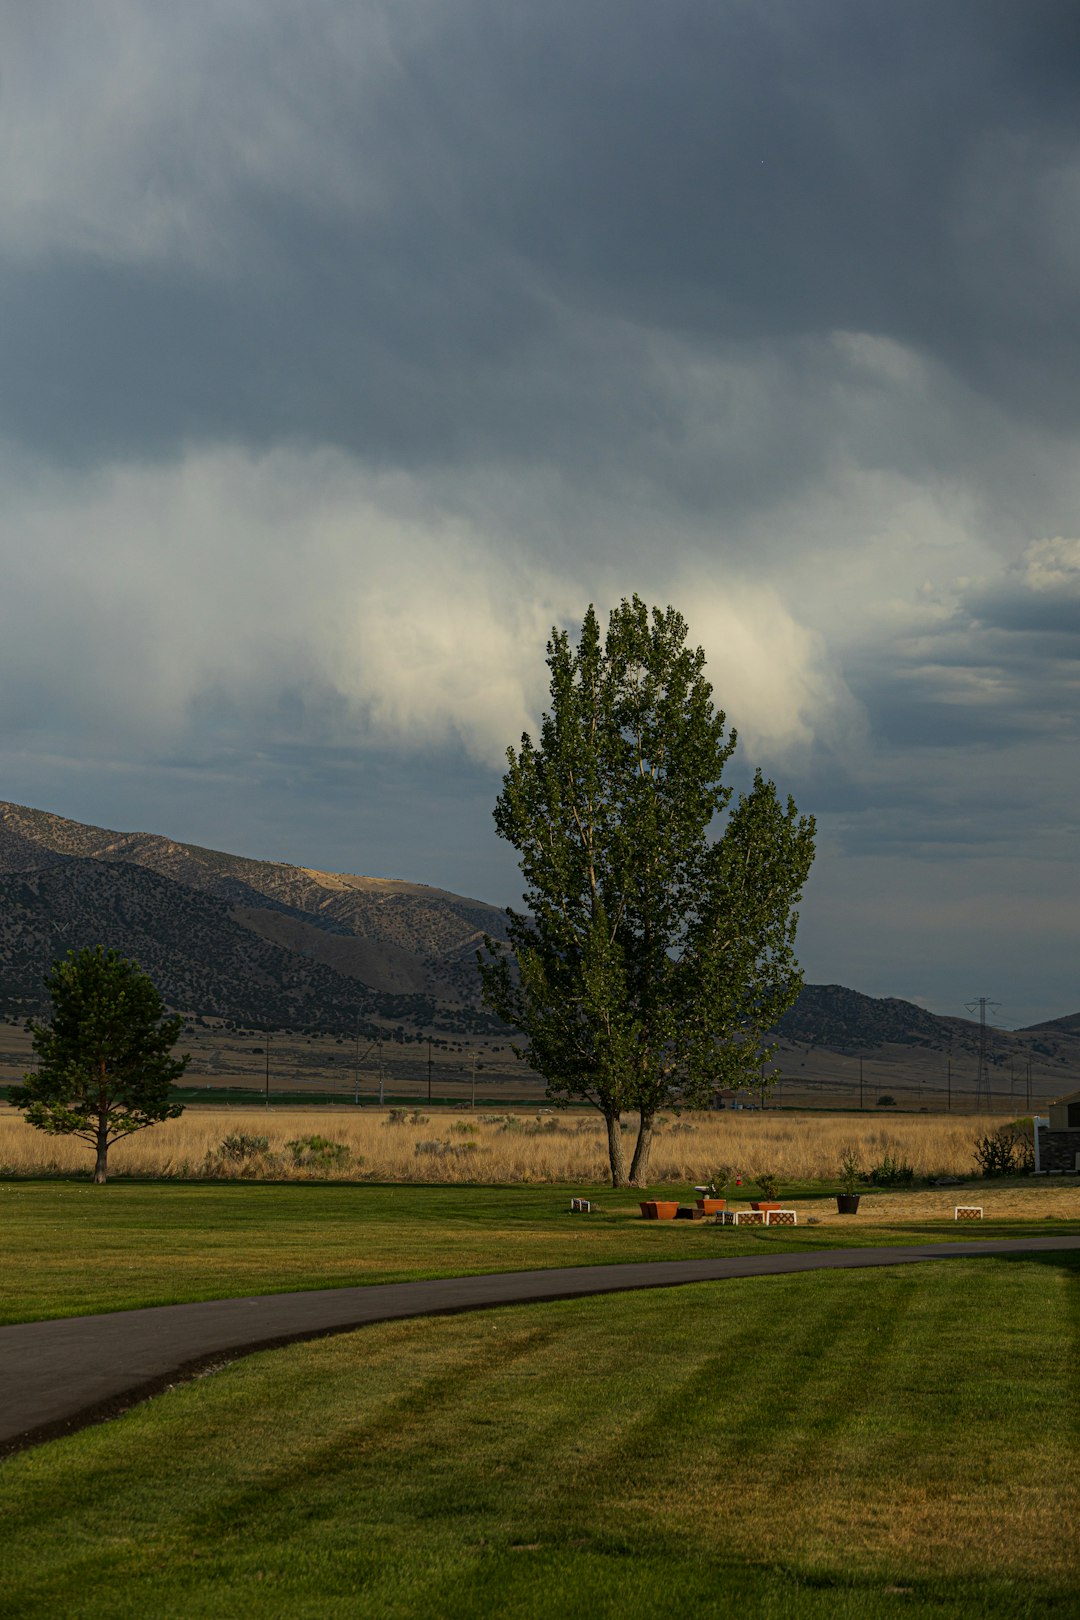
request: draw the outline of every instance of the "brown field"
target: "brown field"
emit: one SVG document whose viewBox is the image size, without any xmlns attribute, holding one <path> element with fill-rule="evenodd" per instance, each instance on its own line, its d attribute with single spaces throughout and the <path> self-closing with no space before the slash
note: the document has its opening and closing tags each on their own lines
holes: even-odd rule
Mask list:
<svg viewBox="0 0 1080 1620">
<path fill-rule="evenodd" d="M 402 1182 L 598 1184 L 606 1179 L 606 1150 L 599 1116 L 592 1112 L 495 1114 L 439 1111 L 391 1124 L 389 1112 L 372 1109 L 230 1108 L 192 1106 L 182 1116 L 117 1143 L 109 1155 L 112 1173 L 156 1177 L 240 1177 L 310 1179 L 326 1173 L 293 1165 L 289 1141 L 316 1134 L 349 1147 L 351 1163 L 332 1172 L 335 1178 Z M 912 1163 L 918 1177 L 973 1174 L 973 1138 L 995 1121 L 941 1116 L 898 1116 L 885 1121 L 819 1112 L 778 1114 L 727 1111 L 665 1120 L 655 1140 L 650 1173 L 651 1183 L 701 1183 L 723 1162 L 737 1167 L 747 1185 L 738 1194 L 753 1197 L 752 1178 L 769 1170 L 785 1183 L 836 1180 L 841 1149 L 855 1144 L 867 1169 L 888 1153 Z M 50 1137 L 27 1126 L 15 1109 L 0 1108 L 0 1174 L 87 1172 L 91 1149 L 74 1139 Z M 1035 1200 L 1040 1214 L 1080 1215 L 1080 1186 L 1041 1180 L 1017 1187 L 980 1186 L 977 1197 L 990 1217 L 1025 1213 Z M 971 1193 L 935 1187 L 910 1194 L 866 1192 L 861 1212 L 872 1217 L 886 1202 L 890 1218 L 952 1215 L 954 1203 L 966 1201 Z M 242 1166 L 217 1157 L 223 1137 L 238 1132 L 268 1139 L 268 1152 Z M 435 1151 L 416 1151 L 419 1144 L 439 1144 Z"/>
</svg>

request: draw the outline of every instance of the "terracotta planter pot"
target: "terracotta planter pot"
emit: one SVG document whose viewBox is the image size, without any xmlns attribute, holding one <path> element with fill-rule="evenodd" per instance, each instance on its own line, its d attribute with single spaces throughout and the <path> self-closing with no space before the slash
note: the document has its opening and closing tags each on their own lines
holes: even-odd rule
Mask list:
<svg viewBox="0 0 1080 1620">
<path fill-rule="evenodd" d="M 783 1207 L 780 1202 L 766 1201 L 751 1201 L 751 1209 L 764 1212 L 778 1210 Z"/>
<path fill-rule="evenodd" d="M 648 1200 L 640 1204 L 643 1217 L 647 1219 L 668 1220 L 674 1220 L 679 1206 L 677 1201 Z"/>
<path fill-rule="evenodd" d="M 696 1201 L 697 1208 L 707 1214 L 714 1214 L 723 1211 L 726 1206 L 726 1200 L 722 1198 L 703 1197 Z"/>
<path fill-rule="evenodd" d="M 839 1214 L 855 1214 L 858 1210 L 861 1194 L 837 1194 L 837 1208 Z"/>
</svg>

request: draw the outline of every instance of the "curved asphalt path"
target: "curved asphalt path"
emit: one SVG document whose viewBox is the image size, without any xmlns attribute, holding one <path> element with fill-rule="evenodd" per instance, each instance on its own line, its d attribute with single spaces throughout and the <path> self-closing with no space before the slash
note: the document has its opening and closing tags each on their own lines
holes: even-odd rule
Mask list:
<svg viewBox="0 0 1080 1620">
<path fill-rule="evenodd" d="M 1080 1235 L 1012 1240 L 962 1241 L 906 1246 L 822 1250 L 726 1258 L 558 1268 L 218 1300 L 0 1326 L 0 1457 L 113 1416 L 187 1377 L 250 1352 L 345 1331 L 376 1322 L 623 1291 L 805 1271 L 886 1266 L 952 1258 L 1080 1250 Z"/>
</svg>

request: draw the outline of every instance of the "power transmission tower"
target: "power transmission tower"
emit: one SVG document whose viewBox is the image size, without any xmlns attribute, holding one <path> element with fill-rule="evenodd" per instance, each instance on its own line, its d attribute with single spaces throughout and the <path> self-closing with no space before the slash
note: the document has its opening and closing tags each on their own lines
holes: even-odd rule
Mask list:
<svg viewBox="0 0 1080 1620">
<path fill-rule="evenodd" d="M 977 1113 L 984 1106 L 987 1112 L 991 1110 L 991 1093 L 989 1069 L 989 1047 L 987 1017 L 987 1009 L 996 1014 L 1002 1004 L 985 997 L 981 997 L 971 1003 L 965 1004 L 968 1011 L 973 1014 L 978 1009 L 980 1024 L 978 1068 L 975 1097 L 975 1109 Z"/>
</svg>

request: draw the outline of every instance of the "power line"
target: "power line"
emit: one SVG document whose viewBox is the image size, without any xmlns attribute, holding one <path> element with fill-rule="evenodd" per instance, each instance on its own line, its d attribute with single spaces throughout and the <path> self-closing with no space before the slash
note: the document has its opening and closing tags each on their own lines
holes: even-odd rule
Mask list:
<svg viewBox="0 0 1080 1620">
<path fill-rule="evenodd" d="M 989 1067 L 987 1008 L 996 1014 L 1002 1004 L 985 997 L 981 997 L 970 1003 L 965 1004 L 967 1010 L 973 1014 L 978 1008 L 980 1025 L 978 1068 L 976 1084 L 975 1103 L 976 1113 L 984 1106 L 987 1112 L 991 1110 L 991 1093 Z"/>
</svg>

